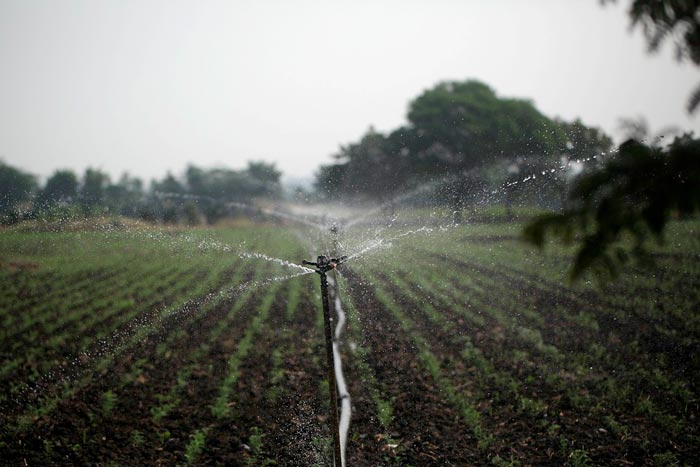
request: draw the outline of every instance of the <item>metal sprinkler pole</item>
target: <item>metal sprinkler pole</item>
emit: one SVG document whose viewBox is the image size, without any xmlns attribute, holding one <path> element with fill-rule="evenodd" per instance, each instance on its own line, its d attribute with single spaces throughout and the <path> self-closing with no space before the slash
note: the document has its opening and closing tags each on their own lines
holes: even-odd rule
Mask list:
<svg viewBox="0 0 700 467">
<path fill-rule="evenodd" d="M 335 375 L 330 317 L 330 311 L 328 290 L 327 271 L 334 269 L 346 259 L 346 257 L 342 257 L 338 259 L 330 258 L 326 256 L 318 256 L 316 262 L 302 261 L 302 264 L 317 267 L 316 271 L 321 277 L 321 288 L 324 322 L 324 328 L 327 358 L 327 368 L 328 374 L 330 422 L 334 445 L 334 465 L 339 466 L 341 462 L 341 449 L 339 435 L 339 428 L 337 386 Z"/>
<path fill-rule="evenodd" d="M 324 329 L 326 345 L 329 393 L 331 427 L 333 435 L 334 451 L 334 465 L 339 465 L 341 461 L 341 449 L 339 435 L 339 420 L 338 413 L 337 384 L 335 376 L 330 318 L 327 276 L 325 272 L 321 276 L 321 288 L 324 318 Z"/>
</svg>

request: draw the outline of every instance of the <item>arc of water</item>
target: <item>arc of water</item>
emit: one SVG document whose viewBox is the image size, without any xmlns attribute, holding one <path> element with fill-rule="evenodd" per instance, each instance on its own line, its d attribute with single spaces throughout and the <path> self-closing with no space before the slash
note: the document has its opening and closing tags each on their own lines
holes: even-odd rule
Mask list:
<svg viewBox="0 0 700 467">
<path fill-rule="evenodd" d="M 449 175 L 435 180 L 429 181 L 409 191 L 396 196 L 390 200 L 381 204 L 378 206 L 367 211 L 362 215 L 346 222 L 344 227 L 348 228 L 358 224 L 363 221 L 380 212 L 387 207 L 404 201 L 413 197 L 429 191 L 441 185 L 455 181 L 462 177 L 468 176 L 478 171 L 478 168 L 474 168 L 460 174 Z M 532 173 L 519 180 L 501 183 L 501 186 L 495 189 L 484 189 L 483 196 L 488 197 L 494 195 L 503 190 L 536 179 L 538 174 L 544 176 L 554 174 L 559 171 L 569 170 L 576 164 L 582 165 L 607 155 L 605 152 L 598 155 L 594 155 L 584 158 L 567 160 L 566 162 L 537 173 Z M 395 219 L 392 219 L 391 226 Z"/>
<path fill-rule="evenodd" d="M 350 227 L 357 224 L 392 205 L 404 202 L 406 200 L 429 191 L 440 185 L 452 182 L 458 179 L 459 175 L 452 174 L 438 179 L 426 182 L 420 185 L 385 202 L 374 208 L 367 211 L 366 213 L 359 217 L 351 220 L 346 223 L 346 227 Z M 474 171 L 472 170 L 462 175 L 466 175 Z"/>
<path fill-rule="evenodd" d="M 233 207 L 260 212 L 277 217 L 281 219 L 288 220 L 318 229 L 323 230 L 323 226 L 311 219 L 282 212 L 274 209 L 258 207 L 238 202 L 233 201 L 225 203 L 225 206 L 229 207 Z"/>
<path fill-rule="evenodd" d="M 239 252 L 238 255 L 243 259 L 260 259 L 278 264 L 282 266 L 301 270 L 304 273 L 312 273 L 316 271 L 304 266 L 287 261 L 279 258 L 271 257 L 267 255 L 262 253 L 252 252 Z"/>
<path fill-rule="evenodd" d="M 582 166 L 599 158 L 603 158 L 606 156 L 615 154 L 618 150 L 612 150 L 609 154 L 604 152 L 599 154 L 595 154 L 585 158 L 573 159 L 562 157 L 562 162 L 555 167 L 546 168 L 538 173 L 542 176 L 545 176 L 555 174 L 558 172 L 568 171 L 574 169 L 576 165 Z M 491 194 L 495 194 L 503 190 L 517 185 L 522 183 L 526 183 L 537 178 L 537 173 L 533 172 L 521 179 L 503 183 L 500 187 L 491 191 Z"/>
<path fill-rule="evenodd" d="M 381 238 L 374 241 L 357 252 L 350 255 L 346 258 L 345 262 L 355 259 L 360 258 L 372 250 L 391 247 L 393 241 L 409 236 L 415 235 L 421 233 L 431 233 L 437 230 L 441 232 L 445 232 L 452 228 L 456 227 L 456 225 L 447 225 L 449 226 L 433 227 L 423 226 L 417 229 L 407 231 L 389 238 Z"/>
<path fill-rule="evenodd" d="M 312 270 L 283 259 L 273 257 L 260 253 L 243 251 L 241 245 L 236 246 L 215 240 L 210 240 L 187 234 L 175 236 L 165 234 L 161 232 L 154 232 L 148 231 L 145 233 L 140 233 L 134 238 L 144 237 L 162 243 L 170 244 L 172 246 L 191 245 L 201 252 L 213 251 L 217 252 L 234 254 L 243 259 L 260 259 L 276 263 L 283 266 L 308 272 Z"/>
<path fill-rule="evenodd" d="M 214 202 L 218 202 L 216 199 L 209 196 L 204 195 L 200 195 L 188 193 L 181 193 L 169 192 L 155 191 L 154 194 L 157 198 L 164 199 L 173 199 L 198 200 L 205 200 Z"/>
<path fill-rule="evenodd" d="M 190 242 L 199 241 L 197 247 L 202 251 L 210 250 L 236 254 L 240 259 L 257 259 L 271 262 L 288 268 L 297 269 L 306 273 L 314 272 L 314 270 L 298 264 L 283 259 L 270 256 L 263 253 L 244 251 L 236 247 L 223 243 L 217 241 L 193 239 L 188 236 L 184 236 L 183 239 Z"/>
</svg>

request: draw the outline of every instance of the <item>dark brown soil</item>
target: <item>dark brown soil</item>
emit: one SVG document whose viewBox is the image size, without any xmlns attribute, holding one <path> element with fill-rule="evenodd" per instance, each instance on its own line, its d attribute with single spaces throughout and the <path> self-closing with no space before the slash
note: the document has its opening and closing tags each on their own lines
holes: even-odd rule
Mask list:
<svg viewBox="0 0 700 467">
<path fill-rule="evenodd" d="M 585 451 L 594 465 L 653 465 L 655 453 L 670 452 L 689 464 L 700 455 L 696 428 L 688 426 L 685 433 L 674 434 L 634 411 L 637 393 L 624 403 L 607 399 L 605 375 L 620 368 L 620 359 L 604 362 L 588 376 L 570 375 L 573 366 L 556 361 L 519 340 L 516 328 L 507 328 L 484 312 L 484 323 L 477 326 L 424 290 L 416 290 L 418 296 L 433 303 L 448 324 L 436 322 L 387 277 L 381 281 L 440 364 L 442 379 L 436 380 L 421 359 L 421 350 L 376 296 L 374 286 L 349 271 L 345 275 L 350 299 L 359 312 L 359 329 L 350 329 L 368 352 L 366 363 L 380 388 L 366 387 L 357 356 L 347 345 L 343 347 L 345 371 L 354 408 L 347 450 L 348 466 L 412 465 L 427 466 L 492 465 L 499 460 L 524 465 L 564 465 L 577 450 Z M 37 416 L 31 426 L 16 433 L 5 426 L 0 441 L 2 465 L 185 465 L 187 449 L 198 430 L 205 434 L 205 443 L 194 465 L 264 465 L 267 459 L 281 466 L 328 465 L 328 403 L 323 385 L 326 373 L 322 331 L 317 322 L 316 278 L 303 277 L 309 284 L 292 319 L 286 318 L 287 286 L 282 286 L 251 351 L 241 360 L 235 389 L 231 394 L 228 415 L 220 418 L 211 413 L 231 357 L 258 312 L 257 305 L 266 292 L 259 289 L 237 313 L 229 330 L 209 342 L 207 336 L 231 309 L 233 300 L 226 300 L 204 314 L 196 303 L 181 321 L 170 322 L 118 357 L 108 370 L 91 374 L 83 388 L 62 400 L 50 414 Z M 450 266 L 495 277 L 513 287 L 518 303 L 514 304 L 498 296 L 490 297 L 492 305 L 516 315 L 518 306 L 534 306 L 543 314 L 542 340 L 572 358 L 587 351 L 592 340 L 625 358 L 632 356 L 634 344 L 654 354 L 651 341 L 660 331 L 634 315 L 635 327 L 621 324 L 605 313 L 594 315 L 605 332 L 574 325 L 557 311 L 564 306 L 571 314 L 580 310 L 583 303 L 597 305 L 593 297 L 575 296 L 554 287 L 534 290 L 512 270 L 495 270 L 460 261 Z M 492 440 L 482 446 L 463 414 L 446 393 L 445 380 L 479 413 L 481 426 Z M 192 370 L 175 394 L 177 402 L 164 418 L 156 420 L 151 412 L 178 383 L 178 376 L 185 367 Z M 372 393 L 378 389 L 394 409 L 389 432 L 380 423 Z M 478 368 L 462 354 L 469 344 L 479 349 L 495 373 Z M 272 382 L 274 366 L 271 356 L 276 349 L 282 354 L 282 378 Z M 577 403 L 577 395 L 597 398 L 601 407 Z M 114 407 L 105 411 L 105 393 L 115 394 Z M 686 409 L 690 419 L 699 415 L 697 401 Z M 624 432 L 613 432 L 609 419 L 626 428 Z M 569 374 L 575 391 L 560 384 Z M 522 406 L 524 400 L 542 404 L 535 409 Z M 519 352 L 528 356 L 520 362 L 511 357 Z M 676 405 L 658 403 L 673 414 Z M 521 326 L 533 325 L 524 317 Z M 601 303 L 594 311 L 610 306 Z"/>
</svg>

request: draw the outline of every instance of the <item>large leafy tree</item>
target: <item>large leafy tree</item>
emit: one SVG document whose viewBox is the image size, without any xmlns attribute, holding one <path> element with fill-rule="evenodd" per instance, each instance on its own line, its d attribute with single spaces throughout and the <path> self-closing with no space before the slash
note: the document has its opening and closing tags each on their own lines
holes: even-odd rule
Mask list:
<svg viewBox="0 0 700 467">
<path fill-rule="evenodd" d="M 385 135 L 370 129 L 359 141 L 341 147 L 334 164 L 322 167 L 317 174 L 317 187 L 328 197 L 344 194 L 357 195 L 379 199 L 404 191 L 429 180 L 446 179 L 441 189 L 436 195 L 459 209 L 463 203 L 478 199 L 493 182 L 485 177 L 486 168 L 516 162 L 522 169 L 552 165 L 563 153 L 575 151 L 581 154 L 591 154 L 609 149 L 610 139 L 599 130 L 587 127 L 579 121 L 569 123 L 553 120 L 540 113 L 529 100 L 501 98 L 486 84 L 472 80 L 461 82 L 443 82 L 424 92 L 410 103 L 407 124 Z"/>
<path fill-rule="evenodd" d="M 425 92 L 411 102 L 408 114 L 408 120 L 424 142 L 423 153 L 439 144 L 440 148 L 433 162 L 448 169 L 467 170 L 503 159 L 518 156 L 550 157 L 557 154 L 564 146 L 566 137 L 559 125 L 539 112 L 530 101 L 521 99 L 501 98 L 486 84 L 473 80 L 461 82 L 444 82 Z"/>
</svg>

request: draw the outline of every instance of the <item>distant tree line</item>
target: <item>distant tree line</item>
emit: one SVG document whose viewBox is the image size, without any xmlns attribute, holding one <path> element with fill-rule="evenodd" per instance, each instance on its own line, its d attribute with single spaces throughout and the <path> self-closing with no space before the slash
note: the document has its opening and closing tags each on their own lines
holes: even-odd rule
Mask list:
<svg viewBox="0 0 700 467">
<path fill-rule="evenodd" d="M 613 141 L 599 129 L 586 126 L 580 121 L 567 122 L 546 117 L 528 100 L 499 97 L 490 87 L 479 81 L 470 80 L 462 82 L 443 82 L 424 92 L 410 103 L 407 118 L 408 124 L 385 134 L 370 129 L 359 141 L 342 146 L 334 158 L 337 162 L 321 167 L 316 176 L 316 189 L 327 199 L 351 196 L 384 201 L 428 181 L 445 180 L 434 197 L 458 205 L 476 201 L 495 188 L 523 178 L 528 175 L 548 171 L 562 162 L 590 157 L 610 150 Z M 551 178 L 544 192 L 541 186 L 536 190 L 516 187 L 503 194 L 507 199 L 498 201 L 512 202 L 515 197 L 536 202 L 546 198 L 548 203 L 559 203 L 564 195 L 565 174 L 560 171 Z"/>
<path fill-rule="evenodd" d="M 108 214 L 126 216 L 155 222 L 196 224 L 202 222 L 213 223 L 226 216 L 239 213 L 241 204 L 250 203 L 259 198 L 275 198 L 281 195 L 280 174 L 275 165 L 262 162 L 249 162 L 245 170 L 234 170 L 222 168 L 204 169 L 190 164 L 180 178 L 168 173 L 162 180 L 152 180 L 149 187 L 145 187 L 141 179 L 125 174 L 113 182 L 107 174 L 98 169 L 87 168 L 81 178 L 71 170 L 56 170 L 41 187 L 35 176 L 0 161 L 0 220 L 5 224 L 15 223 L 25 219 L 55 219 Z"/>
</svg>

